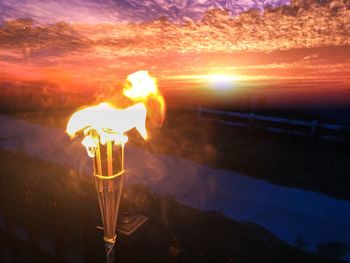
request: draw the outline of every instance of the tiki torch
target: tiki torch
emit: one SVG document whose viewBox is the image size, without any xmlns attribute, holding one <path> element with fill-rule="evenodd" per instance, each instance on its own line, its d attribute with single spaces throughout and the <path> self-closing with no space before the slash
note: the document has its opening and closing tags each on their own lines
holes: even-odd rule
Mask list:
<svg viewBox="0 0 350 263">
<path fill-rule="evenodd" d="M 74 113 L 70 118 L 68 122 L 66 131 L 71 137 L 75 137 L 81 130 L 85 136 L 82 143 L 86 148 L 88 156 L 92 158 L 96 190 L 98 197 L 104 232 L 104 239 L 106 246 L 107 262 L 113 262 L 113 253 L 111 253 L 116 242 L 116 231 L 119 207 L 121 197 L 124 185 L 124 176 L 125 172 L 124 161 L 124 147 L 128 139 L 126 132 L 134 128 L 139 132 L 143 139 L 147 140 L 146 121 L 147 116 L 157 126 L 161 125 L 164 119 L 164 100 L 158 91 L 155 80 L 149 76 L 147 71 L 139 71 L 128 76 L 127 81 L 123 91 L 124 96 L 131 100 L 133 104 L 129 107 L 120 109 L 109 103 L 103 103 L 93 106 L 85 108 Z M 147 115 L 147 109 L 153 115 Z M 159 101 L 155 105 L 154 101 Z"/>
</svg>

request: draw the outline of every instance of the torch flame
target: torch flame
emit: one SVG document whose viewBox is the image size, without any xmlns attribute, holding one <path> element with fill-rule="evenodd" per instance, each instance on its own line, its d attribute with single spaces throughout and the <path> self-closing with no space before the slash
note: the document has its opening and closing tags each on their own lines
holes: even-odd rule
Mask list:
<svg viewBox="0 0 350 263">
<path fill-rule="evenodd" d="M 135 102 L 144 102 L 147 108 L 149 118 L 153 125 L 157 127 L 161 127 L 164 121 L 166 108 L 164 99 L 162 95 L 161 95 L 157 86 L 157 80 L 149 75 L 149 72 L 145 70 L 141 70 L 136 72 L 129 75 L 123 90 L 123 94 L 130 99 Z"/>
<path fill-rule="evenodd" d="M 165 102 L 158 89 L 156 79 L 151 77 L 147 71 L 142 70 L 134 73 L 127 77 L 127 82 L 122 93 L 136 104 L 124 109 L 118 109 L 107 103 L 101 103 L 101 104 L 83 109 L 74 113 L 69 120 L 66 131 L 70 137 L 74 137 L 79 131 L 84 131 L 85 137 L 81 143 L 86 147 L 89 156 L 94 158 L 96 149 L 99 143 L 104 144 L 110 141 L 122 145 L 127 142 L 127 137 L 125 133 L 133 128 L 137 130 L 145 140 L 148 138 L 146 127 L 146 119 L 148 114 L 149 119 L 154 126 L 159 127 L 163 124 L 165 113 Z"/>
<path fill-rule="evenodd" d="M 127 82 L 124 88 L 123 93 L 125 96 L 133 100 L 134 101 L 143 101 L 148 97 L 152 95 L 158 95 L 159 93 L 157 86 L 157 84 L 156 79 L 150 76 L 148 71 L 143 70 L 130 74 L 127 78 Z"/>
<path fill-rule="evenodd" d="M 68 122 L 66 131 L 69 136 L 74 137 L 78 132 L 83 131 L 86 136 L 82 142 L 82 143 L 86 148 L 89 156 L 93 158 L 99 139 L 102 145 L 109 141 L 113 141 L 118 144 L 125 144 L 127 141 L 127 137 L 124 133 L 134 128 L 137 130 L 146 141 L 147 137 L 147 133 L 145 124 L 146 120 L 146 106 L 142 103 L 137 103 L 125 109 L 118 109 L 107 103 L 101 103 L 101 104 L 83 109 L 74 113 L 71 117 Z"/>
</svg>

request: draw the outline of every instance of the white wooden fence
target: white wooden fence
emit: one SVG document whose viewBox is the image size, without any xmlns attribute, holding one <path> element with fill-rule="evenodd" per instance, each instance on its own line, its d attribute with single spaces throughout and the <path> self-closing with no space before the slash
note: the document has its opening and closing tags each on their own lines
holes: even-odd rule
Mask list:
<svg viewBox="0 0 350 263">
<path fill-rule="evenodd" d="M 250 134 L 255 130 L 264 130 L 269 132 L 282 133 L 299 136 L 307 136 L 314 139 L 345 141 L 350 140 L 349 136 L 350 134 L 350 127 L 334 124 L 322 123 L 315 120 L 310 121 L 289 119 L 287 118 L 275 117 L 260 115 L 252 113 L 243 113 L 198 107 L 197 112 L 199 120 L 212 120 L 226 125 L 247 128 Z"/>
</svg>

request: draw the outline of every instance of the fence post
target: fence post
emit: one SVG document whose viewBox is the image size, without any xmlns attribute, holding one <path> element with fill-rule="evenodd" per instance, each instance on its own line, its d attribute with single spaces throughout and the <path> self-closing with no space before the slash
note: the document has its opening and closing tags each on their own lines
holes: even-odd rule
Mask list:
<svg viewBox="0 0 350 263">
<path fill-rule="evenodd" d="M 316 131 L 318 124 L 319 123 L 315 120 L 314 119 L 311 123 L 311 138 L 312 142 L 315 142 L 316 136 Z"/>
<path fill-rule="evenodd" d="M 249 116 L 249 134 L 252 134 L 253 133 L 254 121 L 255 115 L 254 113 L 250 113 Z"/>
</svg>

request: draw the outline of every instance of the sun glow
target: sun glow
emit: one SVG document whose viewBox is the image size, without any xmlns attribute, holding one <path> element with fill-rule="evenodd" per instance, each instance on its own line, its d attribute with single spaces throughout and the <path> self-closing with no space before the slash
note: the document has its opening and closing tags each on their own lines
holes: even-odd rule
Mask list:
<svg viewBox="0 0 350 263">
<path fill-rule="evenodd" d="M 205 76 L 205 78 L 210 86 L 216 89 L 221 89 L 225 90 L 230 89 L 235 87 L 236 82 L 240 80 L 239 77 L 240 76 L 228 74 L 209 74 Z"/>
<path fill-rule="evenodd" d="M 234 82 L 240 79 L 239 78 L 239 77 L 235 75 L 223 74 L 211 74 L 207 75 L 207 80 L 214 83 L 221 83 L 230 82 Z"/>
<path fill-rule="evenodd" d="M 195 74 L 181 75 L 177 75 L 169 76 L 168 79 L 172 80 L 181 81 L 185 81 L 198 82 L 202 83 L 204 82 L 208 83 L 221 82 L 230 82 L 245 81 L 256 80 L 265 79 L 268 77 L 264 75 L 249 75 L 227 74 L 223 73 L 225 74 Z"/>
</svg>

